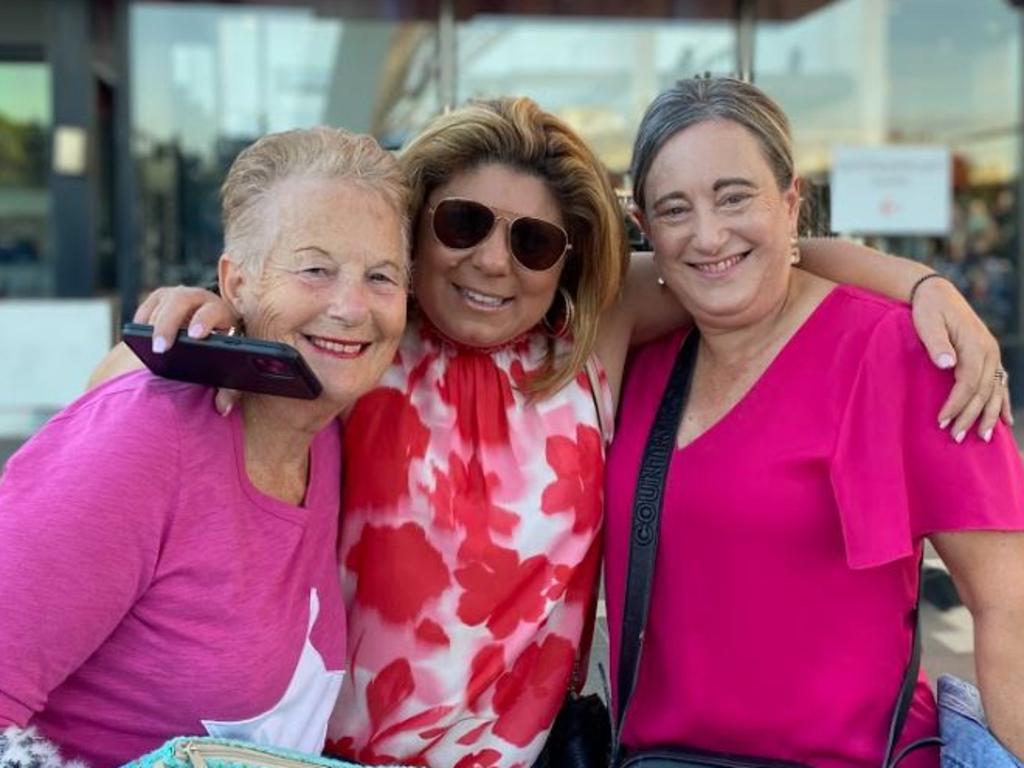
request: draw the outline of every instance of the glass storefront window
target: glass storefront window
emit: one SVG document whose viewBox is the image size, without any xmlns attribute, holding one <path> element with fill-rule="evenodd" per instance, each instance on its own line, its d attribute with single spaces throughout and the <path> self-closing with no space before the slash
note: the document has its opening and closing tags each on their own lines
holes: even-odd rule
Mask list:
<svg viewBox="0 0 1024 768">
<path fill-rule="evenodd" d="M 648 20 L 575 17 L 569 19 L 480 15 L 457 27 L 457 99 L 502 95 L 526 95 L 536 100 L 541 106 L 565 119 L 588 140 L 611 171 L 618 175 L 628 168 L 635 132 L 643 112 L 655 95 L 677 79 L 708 71 L 734 71 L 736 67 L 735 21 L 730 17 L 719 20 L 669 19 Z"/>
<path fill-rule="evenodd" d="M 0 61 L 0 297 L 37 297 L 51 294 L 53 285 L 49 221 L 50 199 L 48 188 L 49 164 L 49 140 L 52 123 L 50 73 L 48 65 L 41 63 Z"/>
<path fill-rule="evenodd" d="M 144 287 L 177 282 L 195 283 L 209 277 L 222 244 L 217 193 L 225 172 L 239 150 L 264 133 L 324 123 L 374 135 L 385 145 L 398 145 L 439 108 L 434 67 L 436 43 L 433 23 L 333 17 L 304 7 L 237 7 L 196 4 L 140 3 L 132 6 L 131 25 L 133 125 L 142 192 L 142 283 Z"/>
<path fill-rule="evenodd" d="M 947 147 L 953 156 L 953 228 L 946 238 L 904 237 L 869 238 L 869 242 L 889 251 L 926 261 L 953 279 L 996 334 L 1019 345 L 1018 279 L 1019 229 L 1016 198 L 1021 170 L 1021 26 L 1019 13 L 1003 0 L 838 0 L 793 22 L 759 22 L 755 40 L 755 81 L 782 104 L 792 121 L 798 168 L 803 176 L 827 186 L 831 147 L 838 145 L 920 144 Z"/>
</svg>

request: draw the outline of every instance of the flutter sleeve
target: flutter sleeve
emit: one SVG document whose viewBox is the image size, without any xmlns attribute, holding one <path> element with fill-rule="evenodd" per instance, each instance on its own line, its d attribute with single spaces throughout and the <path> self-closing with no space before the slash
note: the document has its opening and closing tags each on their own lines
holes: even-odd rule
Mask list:
<svg viewBox="0 0 1024 768">
<path fill-rule="evenodd" d="M 972 428 L 961 445 L 956 443 L 949 431 L 940 429 L 935 419 L 953 383 L 952 373 L 935 368 L 915 335 L 909 314 L 904 308 L 894 308 L 879 321 L 867 343 L 841 417 L 831 468 L 831 480 L 840 514 L 848 564 L 854 568 L 872 567 L 912 555 L 919 539 L 933 533 L 967 530 L 1024 530 L 1024 475 L 1021 460 L 1012 432 L 1001 423 L 995 428 L 991 443 L 984 442 Z"/>
</svg>

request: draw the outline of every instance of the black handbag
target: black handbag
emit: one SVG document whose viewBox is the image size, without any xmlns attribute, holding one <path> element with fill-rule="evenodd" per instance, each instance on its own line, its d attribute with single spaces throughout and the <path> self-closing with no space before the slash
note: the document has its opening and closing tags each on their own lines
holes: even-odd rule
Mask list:
<svg viewBox="0 0 1024 768">
<path fill-rule="evenodd" d="M 639 473 L 634 499 L 622 632 L 618 669 L 618 708 L 611 760 L 613 768 L 809 768 L 800 764 L 761 757 L 704 752 L 673 746 L 629 752 L 621 743 L 622 730 L 633 694 L 640 666 L 644 634 L 648 619 L 656 559 L 665 481 L 675 445 L 680 418 L 689 393 L 699 345 L 699 333 L 694 329 L 689 334 L 678 354 L 648 437 Z M 942 743 L 934 737 L 919 740 L 907 746 L 898 754 L 893 754 L 909 710 L 919 670 L 921 649 L 918 610 L 915 604 L 915 623 L 911 656 L 905 671 L 890 724 L 882 768 L 895 768 L 906 755 L 920 747 Z"/>
<path fill-rule="evenodd" d="M 611 725 L 609 709 L 599 694 L 581 695 L 571 691 L 561 708 L 550 733 L 541 757 L 535 764 L 538 768 L 602 768 L 608 764 L 611 742 Z"/>
<path fill-rule="evenodd" d="M 580 672 L 587 668 L 594 632 L 597 591 L 596 587 L 591 602 L 588 624 L 584 627 L 583 635 L 570 678 L 569 690 L 550 732 L 543 751 L 532 768 L 603 768 L 609 764 L 612 732 L 610 712 L 603 698 L 597 694 L 583 695 L 579 693 L 583 679 Z"/>
</svg>

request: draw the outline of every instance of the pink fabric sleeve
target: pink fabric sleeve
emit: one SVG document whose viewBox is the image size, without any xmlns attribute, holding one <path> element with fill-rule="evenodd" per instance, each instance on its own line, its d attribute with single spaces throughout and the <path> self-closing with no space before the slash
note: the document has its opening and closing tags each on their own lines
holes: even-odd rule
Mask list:
<svg viewBox="0 0 1024 768">
<path fill-rule="evenodd" d="M 953 384 L 952 373 L 935 368 L 914 332 L 909 312 L 902 307 L 893 309 L 876 326 L 857 370 L 841 422 L 830 476 L 840 512 L 848 564 L 854 568 L 871 567 L 911 555 L 920 539 L 932 533 L 965 530 L 1024 530 L 1024 474 L 1012 432 L 999 423 L 989 445 L 972 429 L 961 446 L 955 443 L 949 431 L 938 428 L 937 415 Z"/>
<path fill-rule="evenodd" d="M 144 395 L 145 386 L 128 391 L 118 380 L 86 397 L 56 416 L 9 461 L 0 484 L 0 708 L 0 725 L 24 725 L 45 706 L 47 695 L 100 646 L 148 586 L 157 561 L 162 534 L 176 490 L 178 475 L 178 443 L 171 406 Z"/>
</svg>

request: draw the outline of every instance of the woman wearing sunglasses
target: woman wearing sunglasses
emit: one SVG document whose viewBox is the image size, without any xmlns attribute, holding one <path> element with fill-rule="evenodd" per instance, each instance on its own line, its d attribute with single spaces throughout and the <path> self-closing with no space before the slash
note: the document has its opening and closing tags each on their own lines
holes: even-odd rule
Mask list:
<svg viewBox="0 0 1024 768">
<path fill-rule="evenodd" d="M 536 761 L 568 688 L 589 611 L 600 560 L 604 453 L 628 345 L 656 336 L 687 321 L 647 259 L 634 258 L 627 280 L 628 252 L 621 212 L 605 171 L 584 142 L 563 122 L 522 97 L 476 103 L 438 118 L 400 154 L 414 191 L 415 231 L 413 282 L 415 308 L 397 357 L 378 388 L 361 399 L 345 418 L 345 467 L 340 559 L 349 626 L 348 677 L 328 730 L 328 752 L 369 764 L 399 762 L 437 767 L 528 766 Z M 953 356 L 942 327 L 948 314 L 975 382 L 998 363 L 993 341 L 957 293 L 933 280 L 923 285 L 916 301 L 935 329 L 932 353 Z M 808 244 L 807 263 L 839 279 L 905 298 L 923 268 L 846 244 Z M 232 323 L 228 307 L 199 288 L 158 290 L 140 309 L 137 320 L 152 322 L 166 338 L 189 318 L 194 336 Z M 996 420 L 1004 395 L 965 383 L 955 390 L 941 415 L 975 420 L 984 405 L 986 423 Z"/>
</svg>

